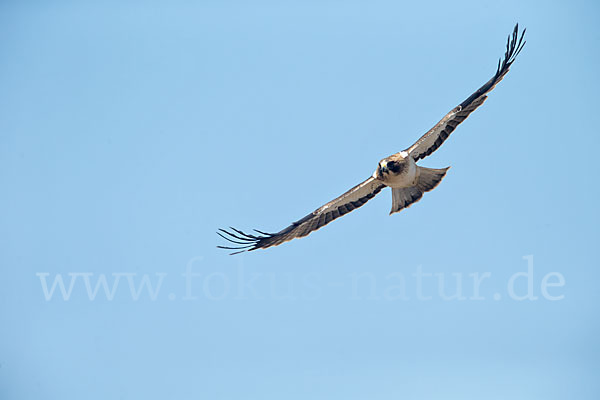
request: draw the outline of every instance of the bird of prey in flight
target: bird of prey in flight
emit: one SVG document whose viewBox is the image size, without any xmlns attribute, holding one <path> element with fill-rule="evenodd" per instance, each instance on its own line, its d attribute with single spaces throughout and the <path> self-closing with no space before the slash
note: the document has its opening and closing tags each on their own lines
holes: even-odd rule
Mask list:
<svg viewBox="0 0 600 400">
<path fill-rule="evenodd" d="M 418 166 L 416 162 L 428 156 L 438 149 L 454 130 L 462 122 L 487 99 L 487 94 L 504 78 L 515 59 L 525 44 L 524 38 L 525 30 L 519 35 L 518 23 L 508 38 L 504 58 L 499 60 L 495 75 L 464 101 L 453 109 L 411 146 L 406 149 L 381 160 L 372 176 L 343 194 L 277 233 L 267 233 L 255 230 L 256 234 L 250 234 L 234 228 L 230 230 L 219 229 L 218 235 L 237 246 L 216 246 L 223 249 L 234 250 L 233 254 L 276 246 L 293 239 L 303 237 L 361 206 L 374 197 L 386 187 L 390 187 L 392 192 L 392 206 L 390 214 L 398 212 L 421 199 L 424 193 L 434 189 L 441 181 L 449 168 L 435 169 Z"/>
</svg>

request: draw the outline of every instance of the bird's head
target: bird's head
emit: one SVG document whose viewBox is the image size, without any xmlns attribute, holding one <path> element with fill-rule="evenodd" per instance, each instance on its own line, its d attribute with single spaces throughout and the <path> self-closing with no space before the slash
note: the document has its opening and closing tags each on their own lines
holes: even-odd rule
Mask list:
<svg viewBox="0 0 600 400">
<path fill-rule="evenodd" d="M 401 174 L 404 168 L 405 163 L 403 158 L 397 157 L 391 156 L 393 157 L 388 157 L 380 161 L 376 170 L 373 175 L 373 177 L 379 180 L 384 180 L 391 175 L 395 176 Z"/>
</svg>

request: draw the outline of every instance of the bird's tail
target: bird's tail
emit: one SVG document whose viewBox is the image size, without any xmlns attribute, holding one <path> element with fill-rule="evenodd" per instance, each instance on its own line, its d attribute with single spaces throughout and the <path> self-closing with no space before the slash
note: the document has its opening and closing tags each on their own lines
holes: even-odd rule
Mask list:
<svg viewBox="0 0 600 400">
<path fill-rule="evenodd" d="M 440 169 L 436 169 L 421 167 L 417 167 L 417 172 L 418 176 L 415 186 L 404 188 L 392 188 L 392 197 L 393 203 L 390 215 L 403 209 L 420 200 L 425 192 L 427 192 L 435 188 L 441 181 L 450 167 Z"/>
</svg>

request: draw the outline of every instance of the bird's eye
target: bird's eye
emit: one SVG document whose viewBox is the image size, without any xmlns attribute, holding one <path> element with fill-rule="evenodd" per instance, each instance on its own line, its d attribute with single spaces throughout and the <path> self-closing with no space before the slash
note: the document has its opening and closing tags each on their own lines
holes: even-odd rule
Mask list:
<svg viewBox="0 0 600 400">
<path fill-rule="evenodd" d="M 387 166 L 389 170 L 397 174 L 398 173 L 402 170 L 402 166 L 399 162 L 395 161 L 390 161 Z"/>
</svg>

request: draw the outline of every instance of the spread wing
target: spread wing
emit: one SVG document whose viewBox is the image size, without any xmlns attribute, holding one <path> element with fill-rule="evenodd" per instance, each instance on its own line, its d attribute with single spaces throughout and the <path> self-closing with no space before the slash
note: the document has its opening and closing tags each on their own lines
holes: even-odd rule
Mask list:
<svg viewBox="0 0 600 400">
<path fill-rule="evenodd" d="M 336 219 L 363 205 L 377 194 L 386 186 L 372 177 L 370 178 L 349 190 L 337 198 L 333 200 L 277 233 L 267 233 L 256 230 L 257 234 L 248 234 L 231 227 L 231 231 L 220 229 L 218 233 L 221 237 L 239 246 L 233 247 L 218 246 L 216 247 L 237 251 L 232 254 L 275 246 L 290 240 L 306 236 L 310 233 L 326 225 Z"/>
<path fill-rule="evenodd" d="M 441 145 L 461 122 L 465 120 L 473 111 L 483 104 L 487 98 L 487 94 L 500 82 L 507 73 L 510 67 L 525 44 L 524 38 L 525 28 L 519 37 L 517 24 L 514 29 L 513 34 L 508 36 L 506 52 L 504 56 L 504 60 L 499 60 L 497 71 L 493 77 L 474 93 L 463 102 L 452 110 L 440 121 L 414 144 L 405 151 L 411 155 L 415 161 L 422 159 L 429 155 L 439 148 Z"/>
</svg>

